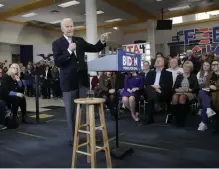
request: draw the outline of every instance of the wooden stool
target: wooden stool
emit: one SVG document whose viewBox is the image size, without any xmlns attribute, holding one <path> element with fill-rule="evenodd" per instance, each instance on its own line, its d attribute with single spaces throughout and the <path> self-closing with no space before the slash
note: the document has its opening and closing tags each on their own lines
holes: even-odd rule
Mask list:
<svg viewBox="0 0 219 169">
<path fill-rule="evenodd" d="M 110 153 L 108 139 L 106 125 L 104 114 L 104 110 L 103 105 L 105 101 L 105 99 L 99 98 L 78 98 L 80 99 L 75 99 L 74 101 L 77 105 L 75 131 L 73 150 L 72 159 L 72 168 L 76 168 L 77 154 L 82 154 L 87 156 L 87 162 L 90 163 L 92 168 L 96 168 L 96 152 L 98 152 L 104 150 L 105 152 L 106 160 L 107 164 L 107 168 L 112 168 L 111 158 Z M 102 131 L 103 139 L 103 147 L 96 146 L 96 130 L 100 130 Z M 95 118 L 94 105 L 98 105 L 100 119 L 100 123 L 101 125 L 97 127 L 95 125 Z M 81 119 L 82 105 L 86 105 L 86 124 L 81 124 Z M 82 133 L 87 134 L 87 142 L 85 143 L 79 144 L 79 134 Z M 87 146 L 87 152 L 79 151 L 79 147 Z M 82 127 L 86 127 L 86 130 L 81 130 L 80 128 Z"/>
</svg>

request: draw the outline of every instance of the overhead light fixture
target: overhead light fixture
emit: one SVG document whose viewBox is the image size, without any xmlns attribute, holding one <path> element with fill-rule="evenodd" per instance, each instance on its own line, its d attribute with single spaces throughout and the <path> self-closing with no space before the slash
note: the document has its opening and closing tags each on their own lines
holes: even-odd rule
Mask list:
<svg viewBox="0 0 219 169">
<path fill-rule="evenodd" d="M 183 6 L 179 6 L 171 8 L 168 8 L 169 11 L 174 11 L 186 9 L 190 8 L 190 5 L 185 5 Z"/>
<path fill-rule="evenodd" d="M 37 15 L 39 14 L 33 13 L 29 13 L 22 15 L 22 17 L 27 17 L 25 18 L 29 17 L 32 17 Z"/>
<path fill-rule="evenodd" d="M 73 0 L 71 1 L 57 5 L 59 6 L 63 8 L 64 8 L 75 5 L 80 4 L 80 2 L 75 0 Z"/>
<path fill-rule="evenodd" d="M 104 12 L 100 10 L 99 11 L 98 9 L 97 14 L 103 14 Z"/>
<path fill-rule="evenodd" d="M 118 30 L 120 28 L 116 27 L 113 27 L 114 30 Z"/>
<path fill-rule="evenodd" d="M 157 2 L 161 2 L 163 0 L 156 0 Z"/>
<path fill-rule="evenodd" d="M 100 10 L 96 11 L 96 14 L 103 14 L 104 12 Z M 86 15 L 85 13 L 84 15 Z"/>
<path fill-rule="evenodd" d="M 50 22 L 50 24 L 56 24 L 61 22 L 61 20 L 58 20 Z"/>
<path fill-rule="evenodd" d="M 1 4 L 0 3 L 0 7 L 3 7 L 5 5 Z"/>
<path fill-rule="evenodd" d="M 207 14 L 212 15 L 214 16 L 219 15 L 219 10 L 214 10 L 216 11 L 212 11 L 206 12 Z"/>
<path fill-rule="evenodd" d="M 117 19 L 106 20 L 105 22 L 115 22 L 123 20 L 120 18 L 115 18 Z"/>
</svg>

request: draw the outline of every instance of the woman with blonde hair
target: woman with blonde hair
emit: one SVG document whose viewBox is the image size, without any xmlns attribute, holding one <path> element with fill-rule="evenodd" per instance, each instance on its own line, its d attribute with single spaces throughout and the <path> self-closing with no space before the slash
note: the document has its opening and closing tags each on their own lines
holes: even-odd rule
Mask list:
<svg viewBox="0 0 219 169">
<path fill-rule="evenodd" d="M 185 61 L 183 65 L 183 72 L 185 73 L 177 75 L 176 81 L 174 85 L 173 90 L 174 93 L 172 97 L 172 110 L 173 114 L 176 118 L 176 121 L 177 125 L 182 126 L 186 125 L 185 124 L 186 118 L 186 114 L 188 111 L 188 102 L 193 100 L 196 99 L 198 91 L 199 91 L 199 86 L 198 81 L 196 75 L 192 74 L 193 68 L 193 63 L 190 61 Z"/>
<path fill-rule="evenodd" d="M 17 118 L 17 114 L 19 106 L 21 108 L 22 116 L 22 122 L 24 123 L 28 123 L 26 119 L 26 100 L 24 94 L 24 85 L 23 83 L 20 79 L 21 72 L 20 68 L 18 64 L 13 63 L 10 67 L 8 71 L 2 81 L 1 88 L 1 96 L 2 98 L 6 103 L 12 111 L 14 119 L 15 118 Z"/>
</svg>

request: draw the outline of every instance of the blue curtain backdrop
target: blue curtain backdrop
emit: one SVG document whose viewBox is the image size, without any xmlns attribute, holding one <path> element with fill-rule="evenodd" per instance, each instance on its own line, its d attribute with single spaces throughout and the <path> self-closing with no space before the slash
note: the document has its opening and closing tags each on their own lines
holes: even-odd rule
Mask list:
<svg viewBox="0 0 219 169">
<path fill-rule="evenodd" d="M 33 62 L 33 45 L 21 45 L 20 48 L 20 62 L 24 64 L 22 65 L 26 65 L 25 66 L 29 63 L 27 62 Z"/>
</svg>

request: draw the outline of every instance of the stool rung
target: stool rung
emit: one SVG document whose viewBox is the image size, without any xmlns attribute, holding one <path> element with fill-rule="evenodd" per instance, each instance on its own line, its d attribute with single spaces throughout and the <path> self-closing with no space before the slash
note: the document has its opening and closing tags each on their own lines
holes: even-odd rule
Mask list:
<svg viewBox="0 0 219 169">
<path fill-rule="evenodd" d="M 90 132 L 83 130 L 78 130 L 78 132 L 86 134 L 90 134 Z"/>
<path fill-rule="evenodd" d="M 81 127 L 79 128 L 84 127 L 86 127 L 90 125 L 88 124 L 84 124 L 79 126 Z"/>
<path fill-rule="evenodd" d="M 86 143 L 83 143 L 79 145 L 78 144 L 78 148 L 85 146 L 89 144 L 89 142 L 84 142 Z"/>
<path fill-rule="evenodd" d="M 104 150 L 105 150 L 105 146 L 103 147 L 96 146 L 96 152 L 98 152 Z"/>
<path fill-rule="evenodd" d="M 77 153 L 89 156 L 91 156 L 91 154 L 81 151 L 76 151 Z"/>
<path fill-rule="evenodd" d="M 103 128 L 103 126 L 98 126 L 100 127 L 95 127 L 95 130 L 102 130 Z"/>
</svg>

